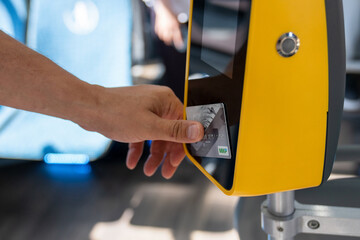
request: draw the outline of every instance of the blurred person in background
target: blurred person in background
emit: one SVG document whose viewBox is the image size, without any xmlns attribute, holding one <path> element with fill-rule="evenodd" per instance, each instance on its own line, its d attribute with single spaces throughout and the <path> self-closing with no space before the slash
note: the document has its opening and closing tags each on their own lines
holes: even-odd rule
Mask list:
<svg viewBox="0 0 360 240">
<path fill-rule="evenodd" d="M 186 62 L 187 27 L 189 12 L 190 0 L 155 0 L 150 2 L 154 13 L 153 26 L 157 39 L 156 44 L 158 48 L 158 53 L 162 59 L 165 66 L 165 73 L 160 82 L 160 84 L 171 88 L 179 99 L 183 100 L 184 90 L 184 85 Z"/>
<path fill-rule="evenodd" d="M 176 48 L 179 52 L 183 52 L 186 50 L 185 41 L 185 36 L 183 36 L 182 29 L 188 21 L 189 6 L 190 2 L 189 0 L 158 0 L 154 2 L 155 21 L 154 26 L 155 32 L 159 39 L 163 42 L 168 46 L 172 46 Z"/>
</svg>

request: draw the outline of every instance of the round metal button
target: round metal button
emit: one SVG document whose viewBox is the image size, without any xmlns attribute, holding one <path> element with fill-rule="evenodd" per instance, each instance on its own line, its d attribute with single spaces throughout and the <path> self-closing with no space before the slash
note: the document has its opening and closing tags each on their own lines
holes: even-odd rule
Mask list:
<svg viewBox="0 0 360 240">
<path fill-rule="evenodd" d="M 291 31 L 280 36 L 276 45 L 277 52 L 282 56 L 285 57 L 290 57 L 297 53 L 297 52 L 299 49 L 300 45 L 300 41 L 298 37 L 293 33 Z"/>
</svg>

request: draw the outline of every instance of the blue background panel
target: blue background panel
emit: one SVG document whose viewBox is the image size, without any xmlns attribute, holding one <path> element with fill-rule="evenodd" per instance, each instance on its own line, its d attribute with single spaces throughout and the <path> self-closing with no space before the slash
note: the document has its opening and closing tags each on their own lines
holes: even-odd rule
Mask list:
<svg viewBox="0 0 360 240">
<path fill-rule="evenodd" d="M 108 87 L 128 86 L 132 84 L 130 71 L 131 63 L 131 0 L 64 0 L 60 1 L 46 0 L 32 0 L 29 7 L 28 26 L 26 44 L 33 49 L 46 56 L 65 69 L 84 81 Z M 106 151 L 111 141 L 97 133 L 85 131 L 77 125 L 69 121 L 5 107 L 0 107 L 0 158 L 41 160 L 47 153 L 76 154 L 87 154 L 91 160 L 96 159 Z M 13 27 L 17 24 L 25 29 L 26 17 L 23 16 L 23 10 L 26 5 L 24 0 L 13 0 L 16 4 L 11 5 L 19 13 L 18 22 L 14 24 L 14 11 L 9 11 L 9 7 L 0 4 L 0 11 L 8 10 L 2 21 L 0 17 L 0 28 L 5 29 L 19 40 L 25 35 L 17 34 Z"/>
</svg>

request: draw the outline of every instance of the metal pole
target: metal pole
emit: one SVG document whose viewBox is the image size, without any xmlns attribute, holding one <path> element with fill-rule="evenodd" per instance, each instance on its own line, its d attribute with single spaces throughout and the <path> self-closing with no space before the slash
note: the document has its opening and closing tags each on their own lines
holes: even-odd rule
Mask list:
<svg viewBox="0 0 360 240">
<path fill-rule="evenodd" d="M 294 191 L 291 191 L 287 192 L 283 192 L 272 194 L 267 196 L 268 204 L 268 211 L 273 215 L 279 217 L 285 217 L 289 216 L 293 214 L 295 210 L 295 195 Z M 270 235 L 268 235 L 268 240 L 281 240 L 275 238 Z M 283 240 L 292 240 L 293 238 L 289 239 L 280 239 Z M 281 230 L 280 226 L 278 230 L 280 231 L 282 231 Z"/>
</svg>

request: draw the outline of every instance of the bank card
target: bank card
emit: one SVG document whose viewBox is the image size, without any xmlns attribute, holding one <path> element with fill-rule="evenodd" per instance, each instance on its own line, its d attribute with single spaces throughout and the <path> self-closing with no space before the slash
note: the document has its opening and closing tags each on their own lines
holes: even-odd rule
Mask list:
<svg viewBox="0 0 360 240">
<path fill-rule="evenodd" d="M 221 158 L 226 159 L 231 159 L 231 153 L 228 128 L 226 117 L 225 108 L 223 103 L 219 103 L 215 104 L 203 105 L 195 106 L 191 106 L 186 108 L 187 120 L 191 120 L 200 122 L 204 127 L 204 138 L 200 142 L 189 144 L 187 145 L 189 151 L 192 156 L 203 157 Z"/>
</svg>

